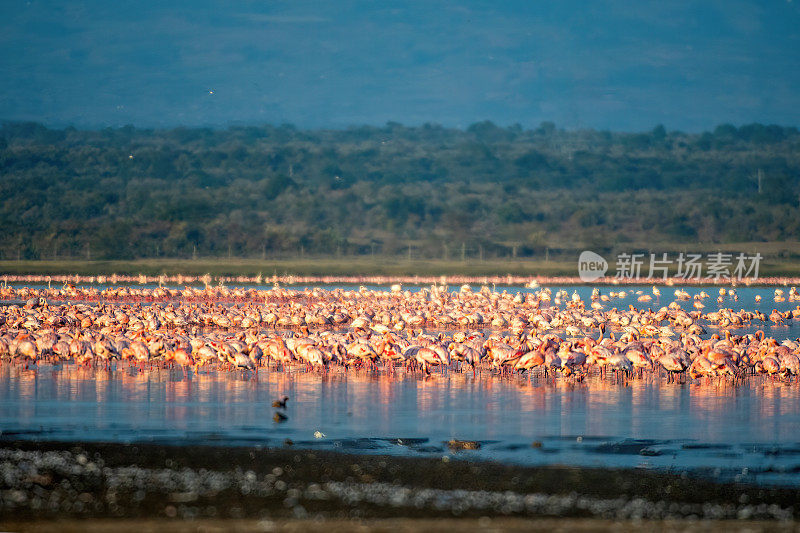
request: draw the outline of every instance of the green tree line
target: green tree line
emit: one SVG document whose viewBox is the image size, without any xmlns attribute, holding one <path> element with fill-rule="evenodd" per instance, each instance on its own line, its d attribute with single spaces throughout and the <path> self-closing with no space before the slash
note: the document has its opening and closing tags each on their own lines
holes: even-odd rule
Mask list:
<svg viewBox="0 0 800 533">
<path fill-rule="evenodd" d="M 461 131 L 432 124 L 410 127 L 391 122 L 382 127 L 363 126 L 337 130 L 301 130 L 291 125 L 208 128 L 141 129 L 130 126 L 97 130 L 53 129 L 33 122 L 4 122 L 0 133 L 0 259 L 74 258 L 117 259 L 152 257 L 286 257 L 302 255 L 411 254 L 415 257 L 535 257 L 555 251 L 590 246 L 606 250 L 632 243 L 715 243 L 753 241 L 795 241 L 800 239 L 800 135 L 797 128 L 755 124 L 738 127 L 727 124 L 699 135 L 668 131 L 661 125 L 648 132 L 629 133 L 589 130 L 566 131 L 547 121 L 534 129 L 501 127 L 485 120 Z"/>
</svg>

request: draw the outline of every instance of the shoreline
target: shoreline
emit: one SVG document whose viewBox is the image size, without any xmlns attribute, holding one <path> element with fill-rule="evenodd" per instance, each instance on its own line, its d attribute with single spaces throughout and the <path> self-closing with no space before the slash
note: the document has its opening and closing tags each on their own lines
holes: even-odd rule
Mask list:
<svg viewBox="0 0 800 533">
<path fill-rule="evenodd" d="M 18 277 L 32 280 L 63 279 L 70 283 L 88 282 L 91 278 L 116 278 L 125 283 L 137 283 L 144 278 L 147 283 L 158 283 L 163 280 L 186 279 L 198 284 L 207 283 L 287 284 L 304 283 L 392 284 L 397 283 L 416 284 L 447 283 L 458 286 L 464 283 L 508 285 L 526 284 L 533 280 L 546 284 L 624 285 L 637 284 L 663 284 L 670 282 L 676 285 L 731 285 L 730 276 L 737 277 L 734 262 L 722 269 L 722 277 L 715 281 L 706 269 L 697 272 L 697 280 L 678 276 L 677 264 L 670 264 L 667 279 L 639 276 L 635 279 L 615 279 L 613 269 L 597 281 L 583 281 L 580 277 L 576 251 L 575 260 L 514 259 L 506 258 L 460 261 L 454 260 L 367 256 L 328 257 L 322 256 L 274 259 L 234 258 L 159 258 L 124 260 L 45 259 L 39 260 L 0 260 L 0 277 Z M 765 252 L 758 268 L 752 272 L 741 272 L 741 279 L 734 279 L 735 285 L 778 285 L 784 283 L 800 283 L 800 263 L 797 259 L 799 252 Z M 708 247 L 708 252 L 717 252 L 725 247 Z M 645 263 L 640 274 L 648 272 L 649 263 Z"/>
<path fill-rule="evenodd" d="M 285 447 L 277 448 L 38 441 L 0 441 L 0 524 L 34 524 L 67 519 L 162 520 L 247 520 L 295 523 L 307 521 L 402 521 L 500 519 L 530 525 L 526 520 L 588 520 L 592 523 L 646 520 L 670 521 L 769 520 L 773 525 L 798 519 L 800 488 L 759 486 L 740 482 L 717 482 L 684 474 L 632 469 L 555 466 L 533 467 L 463 459 L 425 458 L 356 454 Z"/>
</svg>

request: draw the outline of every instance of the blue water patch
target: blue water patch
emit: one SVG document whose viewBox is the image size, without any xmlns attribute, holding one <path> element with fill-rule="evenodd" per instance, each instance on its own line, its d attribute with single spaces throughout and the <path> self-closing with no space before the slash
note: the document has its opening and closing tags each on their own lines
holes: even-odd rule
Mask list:
<svg viewBox="0 0 800 533">
<path fill-rule="evenodd" d="M 624 386 L 599 376 L 588 376 L 583 383 L 523 377 L 500 378 L 496 375 L 446 372 L 427 377 L 399 372 L 391 375 L 356 371 L 320 373 L 260 371 L 257 375 L 210 371 L 199 374 L 156 368 L 130 373 L 123 368 L 108 370 L 69 365 L 32 367 L 2 363 L 0 373 L 0 440 L 70 440 L 252 446 L 292 446 L 374 454 L 445 456 L 533 465 L 560 464 L 587 466 L 629 467 L 699 472 L 717 479 L 800 486 L 800 385 L 796 382 L 755 375 L 735 386 L 727 380 L 682 384 L 653 379 L 632 379 Z M 285 394 L 290 397 L 283 422 L 274 422 L 271 402 Z M 447 445 L 453 439 L 478 442 L 478 449 L 458 449 Z"/>
</svg>

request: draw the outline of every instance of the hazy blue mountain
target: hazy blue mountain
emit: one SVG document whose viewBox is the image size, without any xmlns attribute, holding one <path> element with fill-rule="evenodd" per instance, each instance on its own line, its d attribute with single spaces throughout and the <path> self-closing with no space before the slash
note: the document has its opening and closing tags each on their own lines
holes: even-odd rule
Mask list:
<svg viewBox="0 0 800 533">
<path fill-rule="evenodd" d="M 340 127 L 355 124 L 382 124 L 390 120 L 412 125 L 431 122 L 463 127 L 485 118 L 502 125 L 519 123 L 528 128 L 548 119 L 563 127 L 646 131 L 661 122 L 669 129 L 699 131 L 723 122 L 799 124 L 800 114 L 800 5 L 786 0 L 725 0 L 694 2 L 632 1 L 587 2 L 578 0 L 501 2 L 372 1 L 340 0 L 335 2 L 194 0 L 190 2 L 139 2 L 4 0 L 0 7 L 0 118 L 82 126 L 156 126 L 291 122 L 303 127 Z"/>
</svg>

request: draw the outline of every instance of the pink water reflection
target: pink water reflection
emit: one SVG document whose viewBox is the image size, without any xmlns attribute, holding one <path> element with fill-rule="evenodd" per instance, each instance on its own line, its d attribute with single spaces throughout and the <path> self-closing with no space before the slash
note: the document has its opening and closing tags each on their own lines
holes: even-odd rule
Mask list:
<svg viewBox="0 0 800 533">
<path fill-rule="evenodd" d="M 460 373 L 441 373 L 425 378 L 415 375 L 347 371 L 322 373 L 286 372 L 184 374 L 180 370 L 120 368 L 110 371 L 70 365 L 33 369 L 3 363 L 0 367 L 0 425 L 4 433 L 21 432 L 28 437 L 103 440 L 184 440 L 279 445 L 287 438 L 310 445 L 332 445 L 338 439 L 418 438 L 443 454 L 442 442 L 452 438 L 484 441 L 481 457 L 506 460 L 630 466 L 690 463 L 754 468 L 778 463 L 792 468 L 800 450 L 800 389 L 797 384 L 758 376 L 736 384 L 725 379 L 684 384 L 672 383 L 653 378 L 633 379 L 621 384 L 612 378 L 588 377 L 582 382 Z M 652 439 L 656 456 L 604 454 L 596 443 L 620 442 L 629 439 Z M 273 423 L 271 402 L 284 395 L 289 396 L 286 423 Z M 689 450 L 686 443 L 730 446 L 730 452 L 723 456 Z M 786 451 L 785 456 L 758 452 L 766 444 Z M 531 451 L 530 442 L 541 441 L 552 455 Z M 314 440 L 316 430 L 326 437 Z"/>
</svg>

